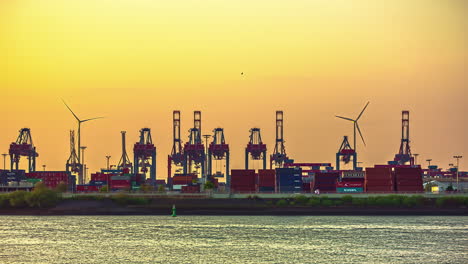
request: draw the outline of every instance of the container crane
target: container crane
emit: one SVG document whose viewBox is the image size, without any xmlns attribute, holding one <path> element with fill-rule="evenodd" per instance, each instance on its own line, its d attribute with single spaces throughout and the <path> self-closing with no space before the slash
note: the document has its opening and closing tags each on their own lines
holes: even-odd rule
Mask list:
<svg viewBox="0 0 468 264">
<path fill-rule="evenodd" d="M 215 128 L 213 131 L 213 140 L 210 144 L 208 150 L 208 163 L 207 174 L 217 177 L 224 177 L 225 175 L 226 183 L 227 187 L 229 187 L 230 179 L 229 170 L 230 158 L 229 145 L 225 143 L 224 130 L 223 128 Z M 212 165 L 212 160 L 219 161 L 225 160 L 225 174 L 222 174 L 222 172 L 217 170 L 214 176 L 212 173 L 213 168 Z"/>
<path fill-rule="evenodd" d="M 150 179 L 153 185 L 156 181 L 156 148 L 152 141 L 151 132 L 151 128 L 144 128 L 140 130 L 140 137 L 139 142 L 134 143 L 134 174 L 137 175 L 141 172 L 141 173 L 146 174 L 149 169 L 150 175 Z"/>
<path fill-rule="evenodd" d="M 273 153 L 270 157 L 270 169 L 274 168 L 273 167 L 273 163 L 276 167 L 283 167 L 283 164 L 289 159 L 287 156 L 285 149 L 283 135 L 283 111 L 276 111 L 276 135 L 275 148 Z"/>
<path fill-rule="evenodd" d="M 28 158 L 28 171 L 31 172 L 36 171 L 36 159 L 39 155 L 37 152 L 32 140 L 31 132 L 29 128 L 23 128 L 19 131 L 19 135 L 16 141 L 10 144 L 9 153 L 11 161 L 11 170 L 19 170 L 19 164 L 21 156 L 24 156 Z"/>
<path fill-rule="evenodd" d="M 263 144 L 261 137 L 261 135 L 260 128 L 251 128 L 249 132 L 250 132 L 249 141 L 245 150 L 245 170 L 249 169 L 249 157 L 253 160 L 262 160 L 263 169 L 266 169 L 267 157 L 266 153 L 267 149 L 266 144 Z"/>
<path fill-rule="evenodd" d="M 201 175 L 205 175 L 205 163 L 206 155 L 204 145 L 201 139 L 201 111 L 194 111 L 194 127 L 189 130 L 189 139 L 184 146 L 183 153 L 185 157 L 184 174 L 192 173 L 200 168 L 201 168 Z"/>
</svg>

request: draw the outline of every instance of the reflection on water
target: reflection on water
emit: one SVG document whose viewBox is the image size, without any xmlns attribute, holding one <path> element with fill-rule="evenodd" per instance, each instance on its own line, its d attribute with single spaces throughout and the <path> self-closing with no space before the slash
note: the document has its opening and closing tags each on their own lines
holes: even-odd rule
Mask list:
<svg viewBox="0 0 468 264">
<path fill-rule="evenodd" d="M 468 263 L 468 217 L 363 216 L 180 216 L 176 218 L 161 216 L 0 216 L 0 263 Z"/>
</svg>

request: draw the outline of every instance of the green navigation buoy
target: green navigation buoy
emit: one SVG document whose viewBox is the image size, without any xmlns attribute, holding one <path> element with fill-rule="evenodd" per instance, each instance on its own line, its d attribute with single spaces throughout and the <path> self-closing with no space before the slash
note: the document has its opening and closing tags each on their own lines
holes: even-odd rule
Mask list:
<svg viewBox="0 0 468 264">
<path fill-rule="evenodd" d="M 172 210 L 172 215 L 170 216 L 175 217 L 177 216 L 176 212 L 176 208 L 175 205 L 173 205 Z"/>
</svg>

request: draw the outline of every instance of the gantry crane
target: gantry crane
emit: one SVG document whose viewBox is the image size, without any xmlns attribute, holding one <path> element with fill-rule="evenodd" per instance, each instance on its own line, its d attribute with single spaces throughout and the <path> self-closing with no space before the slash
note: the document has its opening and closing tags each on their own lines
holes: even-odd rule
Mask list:
<svg viewBox="0 0 468 264">
<path fill-rule="evenodd" d="M 216 177 L 225 177 L 226 181 L 226 186 L 229 187 L 230 183 L 229 167 L 230 159 L 229 145 L 225 141 L 224 132 L 223 128 L 215 128 L 213 131 L 213 140 L 210 144 L 208 150 L 208 163 L 207 174 Z M 215 160 L 215 162 L 219 162 L 223 160 L 225 161 L 225 171 L 224 175 L 218 168 L 214 176 L 212 173 L 213 171 L 212 160 Z"/>
<path fill-rule="evenodd" d="M 260 128 L 253 128 L 248 132 L 250 132 L 249 141 L 245 150 L 245 170 L 249 169 L 249 157 L 253 160 L 263 160 L 263 169 L 266 169 L 267 157 L 266 153 L 267 149 L 266 144 L 263 144 L 261 137 Z"/>
<path fill-rule="evenodd" d="M 132 163 L 131 163 L 127 153 L 126 150 L 126 131 L 121 131 L 122 139 L 122 155 L 118 164 L 118 169 L 124 171 L 124 173 L 132 173 Z"/>
<path fill-rule="evenodd" d="M 180 111 L 176 110 L 173 113 L 173 145 L 171 153 L 168 157 L 168 172 L 167 183 L 170 187 L 172 184 L 172 165 L 180 167 L 184 169 L 186 162 L 186 160 L 183 152 L 182 143 L 180 135 L 181 123 L 181 116 Z"/>
<path fill-rule="evenodd" d="M 66 163 L 66 171 L 68 172 L 77 173 L 78 175 L 78 184 L 84 184 L 83 173 L 83 167 L 81 163 L 79 161 L 77 153 L 75 146 L 75 137 L 74 130 L 70 130 L 70 155 Z"/>
<path fill-rule="evenodd" d="M 409 132 L 409 111 L 402 111 L 402 133 L 401 142 L 400 146 L 399 153 L 395 155 L 394 161 L 396 161 L 399 165 L 403 165 L 409 163 L 411 164 L 409 165 L 414 165 L 414 158 L 411 153 L 410 145 Z"/>
<path fill-rule="evenodd" d="M 140 130 L 140 135 L 139 142 L 134 143 L 134 174 L 136 175 L 140 173 L 146 174 L 149 169 L 150 175 L 151 184 L 155 184 L 156 178 L 156 148 L 152 141 L 151 132 L 150 128 L 144 128 Z"/>
<path fill-rule="evenodd" d="M 189 130 L 189 139 L 184 146 L 183 153 L 185 157 L 184 174 L 193 173 L 198 173 L 197 169 L 201 167 L 201 176 L 205 175 L 205 161 L 206 157 L 204 145 L 201 139 L 201 111 L 194 111 L 194 127 Z"/>
<path fill-rule="evenodd" d="M 286 151 L 284 146 L 283 131 L 283 111 L 276 111 L 276 135 L 275 148 L 273 153 L 270 157 L 270 169 L 272 169 L 274 163 L 275 167 L 283 167 L 284 162 L 289 159 L 287 156 Z"/>
<path fill-rule="evenodd" d="M 11 170 L 19 170 L 19 164 L 21 156 L 26 156 L 28 159 L 28 172 L 32 172 L 36 170 L 36 159 L 38 155 L 36 148 L 33 144 L 31 133 L 29 128 L 23 128 L 18 132 L 20 133 L 16 141 L 10 144 L 9 153 L 11 161 Z"/>
<path fill-rule="evenodd" d="M 340 163 L 343 162 L 344 164 L 348 164 L 351 160 L 352 157 L 353 165 L 353 170 L 356 170 L 357 164 L 357 154 L 354 149 L 352 149 L 348 140 L 348 136 L 344 136 L 343 141 L 337 153 L 336 154 L 336 170 L 340 170 Z"/>
</svg>

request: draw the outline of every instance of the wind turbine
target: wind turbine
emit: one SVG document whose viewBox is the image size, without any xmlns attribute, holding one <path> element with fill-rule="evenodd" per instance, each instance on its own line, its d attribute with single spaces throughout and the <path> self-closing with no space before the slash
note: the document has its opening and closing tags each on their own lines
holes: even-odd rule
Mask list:
<svg viewBox="0 0 468 264">
<path fill-rule="evenodd" d="M 367 103 L 364 108 L 363 108 L 361 112 L 355 120 L 354 120 L 350 118 L 345 117 L 337 116 L 336 117 L 350 121 L 352 121 L 354 126 L 354 149 L 356 152 L 356 129 L 357 129 L 362 140 L 365 146 L 366 146 L 366 144 L 364 140 L 363 136 L 360 130 L 358 123 L 358 121 L 367 107 L 369 103 L 368 101 Z"/>
<path fill-rule="evenodd" d="M 77 116 L 65 102 L 63 99 L 62 100 L 65 105 L 73 115 L 78 122 L 78 162 L 81 163 L 80 155 L 81 143 L 81 133 L 80 135 L 81 123 L 82 123 L 93 120 L 101 118 L 105 118 L 103 117 L 98 117 L 82 120 L 80 120 Z"/>
</svg>

